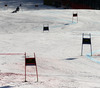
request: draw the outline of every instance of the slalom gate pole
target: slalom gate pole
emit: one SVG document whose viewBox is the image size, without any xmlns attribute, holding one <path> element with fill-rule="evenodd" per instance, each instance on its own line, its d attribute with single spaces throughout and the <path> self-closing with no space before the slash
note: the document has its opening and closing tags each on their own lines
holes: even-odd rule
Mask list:
<svg viewBox="0 0 100 88">
<path fill-rule="evenodd" d="M 27 82 L 26 79 L 26 51 L 25 54 L 25 82 Z"/>
<path fill-rule="evenodd" d="M 90 45 L 91 53 L 91 57 L 92 55 L 92 42 Z M 90 40 L 91 38 L 91 34 L 89 34 L 90 36 Z"/>
<path fill-rule="evenodd" d="M 83 44 L 84 32 L 82 35 L 82 41 L 81 52 L 81 57 L 83 54 Z"/>
<path fill-rule="evenodd" d="M 36 65 L 36 69 L 37 81 L 38 83 L 38 73 L 37 66 L 37 62 Z M 34 52 L 34 57 L 36 61 L 36 57 Z"/>
</svg>

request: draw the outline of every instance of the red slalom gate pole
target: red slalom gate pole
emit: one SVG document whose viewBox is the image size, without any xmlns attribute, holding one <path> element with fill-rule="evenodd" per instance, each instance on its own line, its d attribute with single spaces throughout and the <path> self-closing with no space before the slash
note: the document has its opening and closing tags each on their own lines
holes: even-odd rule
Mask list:
<svg viewBox="0 0 100 88">
<path fill-rule="evenodd" d="M 27 82 L 26 79 L 26 51 L 25 54 L 25 82 Z"/>
<path fill-rule="evenodd" d="M 38 73 L 37 66 L 37 62 L 36 65 L 36 69 L 37 81 L 38 83 Z M 34 57 L 36 61 L 36 57 L 34 52 Z"/>
</svg>

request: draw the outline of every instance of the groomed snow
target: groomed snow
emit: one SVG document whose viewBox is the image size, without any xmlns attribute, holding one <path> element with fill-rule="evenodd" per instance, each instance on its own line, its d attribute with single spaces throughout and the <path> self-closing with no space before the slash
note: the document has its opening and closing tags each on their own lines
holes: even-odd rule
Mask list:
<svg viewBox="0 0 100 88">
<path fill-rule="evenodd" d="M 85 34 L 91 33 L 92 37 L 92 43 L 93 51 L 99 51 L 95 53 L 94 54 L 98 55 L 100 51 L 100 26 L 100 11 L 98 10 L 78 10 L 62 9 L 56 10 L 58 9 L 54 9 L 50 8 L 52 9 L 44 9 L 46 10 L 39 9 L 29 10 L 23 9 L 17 13 L 13 14 L 11 13 L 13 9 L 1 10 L 0 13 L 0 53 L 27 53 L 27 56 L 31 56 L 30 57 L 34 56 L 34 52 L 36 53 L 36 57 L 38 69 L 39 77 L 39 82 L 36 82 L 35 67 L 27 67 L 27 81 L 29 82 L 24 82 L 24 62 L 25 64 L 24 58 L 25 60 L 24 55 L 0 55 L 0 88 L 100 88 L 100 64 L 97 63 L 91 60 L 86 57 L 87 54 L 90 53 L 90 46 L 88 45 L 84 45 L 84 49 L 83 56 L 81 56 L 82 33 L 87 33 Z M 72 13 L 74 12 L 78 12 L 79 18 L 78 24 L 75 17 L 73 24 L 72 22 Z M 49 24 L 50 30 L 49 32 L 43 32 L 43 25 L 45 24 Z M 93 56 L 93 58 L 98 60 L 99 56 L 96 58 L 96 56 Z"/>
</svg>

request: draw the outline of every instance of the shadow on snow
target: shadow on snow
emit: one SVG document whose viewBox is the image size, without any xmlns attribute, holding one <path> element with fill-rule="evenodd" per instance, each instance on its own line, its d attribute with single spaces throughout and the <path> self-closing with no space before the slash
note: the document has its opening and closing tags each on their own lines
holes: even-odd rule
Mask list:
<svg viewBox="0 0 100 88">
<path fill-rule="evenodd" d="M 76 58 L 67 58 L 64 60 L 74 60 L 78 58 Z"/>
</svg>

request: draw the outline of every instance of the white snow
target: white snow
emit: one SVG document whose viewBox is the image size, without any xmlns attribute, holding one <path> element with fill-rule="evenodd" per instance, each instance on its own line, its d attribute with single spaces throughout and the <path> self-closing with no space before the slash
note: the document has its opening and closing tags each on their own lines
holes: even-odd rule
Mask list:
<svg viewBox="0 0 100 88">
<path fill-rule="evenodd" d="M 0 53 L 27 53 L 27 56 L 31 57 L 34 56 L 34 52 L 36 53 L 36 57 L 38 69 L 39 77 L 39 82 L 36 82 L 36 80 L 35 67 L 27 67 L 27 81 L 29 82 L 24 82 L 25 79 L 24 74 L 25 69 L 24 63 L 25 65 L 25 60 L 24 55 L 0 55 L 0 88 L 100 88 L 100 64 L 95 62 L 91 60 L 86 57 L 87 54 L 90 53 L 90 46 L 88 45 L 84 45 L 84 49 L 83 56 L 81 56 L 82 33 L 87 33 L 85 34 L 91 33 L 92 37 L 92 41 L 93 53 L 93 58 L 99 61 L 100 44 L 100 19 L 100 11 L 98 10 L 81 10 L 59 9 L 53 9 L 53 7 L 41 6 L 42 7 L 38 7 L 38 9 L 34 7 L 34 10 L 28 8 L 28 9 L 22 7 L 22 10 L 17 13 L 10 13 L 15 9 L 13 8 L 8 8 L 6 11 L 1 8 L 0 15 Z M 77 18 L 74 18 L 74 22 L 72 24 L 72 13 L 74 12 L 78 12 L 79 18 L 78 24 L 77 22 Z M 49 32 L 43 32 L 43 25 L 45 24 L 49 24 L 50 30 Z M 40 8 L 43 7 L 42 9 Z M 49 8 L 51 9 L 46 9 Z"/>
</svg>

